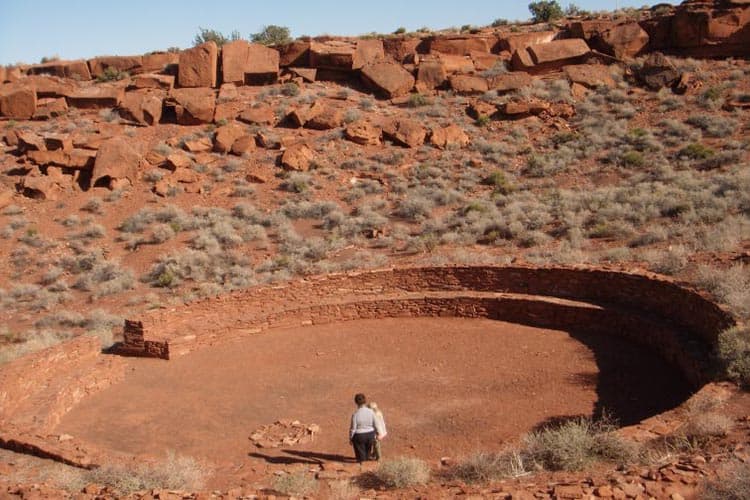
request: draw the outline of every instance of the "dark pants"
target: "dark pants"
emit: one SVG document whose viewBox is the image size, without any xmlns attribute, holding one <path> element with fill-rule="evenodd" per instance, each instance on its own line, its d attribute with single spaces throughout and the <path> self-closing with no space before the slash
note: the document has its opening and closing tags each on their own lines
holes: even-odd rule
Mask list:
<svg viewBox="0 0 750 500">
<path fill-rule="evenodd" d="M 354 451 L 357 462 L 362 462 L 367 460 L 371 449 L 372 449 L 376 434 L 373 430 L 372 432 L 354 434 L 352 441 Z"/>
</svg>

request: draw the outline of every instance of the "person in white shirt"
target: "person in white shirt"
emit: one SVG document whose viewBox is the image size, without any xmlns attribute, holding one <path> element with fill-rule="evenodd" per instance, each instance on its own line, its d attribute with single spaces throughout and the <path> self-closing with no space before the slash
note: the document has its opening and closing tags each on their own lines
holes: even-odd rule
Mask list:
<svg viewBox="0 0 750 500">
<path fill-rule="evenodd" d="M 370 451 L 376 438 L 375 415 L 373 411 L 366 406 L 366 398 L 364 394 L 359 393 L 355 395 L 354 401 L 358 408 L 352 415 L 349 436 L 350 444 L 352 444 L 357 462 L 360 464 L 368 459 Z"/>
<path fill-rule="evenodd" d="M 376 438 L 373 443 L 372 454 L 373 458 L 379 461 L 381 458 L 381 445 L 380 441 L 387 435 L 387 431 L 384 419 L 384 415 L 375 402 L 370 402 L 367 406 L 372 410 L 375 416 L 375 424 Z"/>
</svg>

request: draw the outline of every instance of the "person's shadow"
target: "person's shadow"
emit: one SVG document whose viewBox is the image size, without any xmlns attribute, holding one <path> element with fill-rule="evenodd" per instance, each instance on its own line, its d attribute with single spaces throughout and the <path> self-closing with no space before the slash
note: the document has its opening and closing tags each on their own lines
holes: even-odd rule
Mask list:
<svg viewBox="0 0 750 500">
<path fill-rule="evenodd" d="M 326 462 L 351 463 L 356 463 L 354 458 L 336 454 L 319 453 L 310 451 L 303 451 L 287 449 L 281 450 L 281 452 L 291 456 L 275 456 L 254 452 L 249 453 L 248 456 L 262 459 L 269 463 L 278 464 L 294 464 L 296 463 L 321 465 Z"/>
</svg>

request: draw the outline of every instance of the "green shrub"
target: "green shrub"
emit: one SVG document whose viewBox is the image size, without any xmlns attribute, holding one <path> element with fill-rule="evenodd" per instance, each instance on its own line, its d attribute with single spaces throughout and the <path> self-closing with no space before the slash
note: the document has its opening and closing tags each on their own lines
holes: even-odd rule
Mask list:
<svg viewBox="0 0 750 500">
<path fill-rule="evenodd" d="M 736 326 L 721 333 L 718 338 L 717 349 L 718 360 L 722 369 L 728 378 L 742 384 L 744 387 L 750 387 L 750 328 L 746 327 Z"/>
<path fill-rule="evenodd" d="M 680 156 L 689 158 L 694 160 L 699 159 L 706 159 L 711 157 L 715 154 L 714 150 L 710 148 L 699 143 L 692 143 L 687 146 L 681 149 L 678 154 Z"/>
<path fill-rule="evenodd" d="M 406 33 L 406 28 L 404 27 L 400 27 L 393 31 L 394 36 L 395 35 L 398 35 Z"/>
<path fill-rule="evenodd" d="M 206 42 L 213 41 L 220 47 L 229 42 L 241 39 L 240 33 L 236 30 L 232 31 L 229 37 L 218 31 L 199 27 L 199 32 L 194 39 L 194 46 L 196 46 Z"/>
<path fill-rule="evenodd" d="M 394 459 L 382 462 L 375 472 L 376 477 L 384 486 L 392 488 L 402 488 L 417 485 L 426 484 L 430 478 L 430 470 L 428 465 L 425 461 L 415 458 L 403 457 L 399 457 Z"/>
<path fill-rule="evenodd" d="M 129 73 L 121 71 L 113 67 L 106 67 L 101 75 L 97 76 L 97 82 L 108 82 L 117 81 L 129 78 Z"/>
<path fill-rule="evenodd" d="M 496 27 L 507 26 L 510 22 L 506 19 L 502 18 L 498 18 L 493 21 L 491 25 L 492 27 Z"/>
<path fill-rule="evenodd" d="M 529 4 L 528 8 L 533 17 L 533 21 L 537 23 L 542 22 L 548 22 L 563 17 L 563 10 L 556 0 L 540 0 Z"/>
<path fill-rule="evenodd" d="M 413 108 L 424 106 L 430 104 L 430 100 L 425 96 L 419 93 L 414 93 L 409 96 L 408 105 Z"/>
<path fill-rule="evenodd" d="M 624 166 L 633 167 L 641 167 L 645 165 L 646 161 L 642 154 L 637 151 L 629 151 L 621 156 L 620 161 Z"/>
<path fill-rule="evenodd" d="M 496 170 L 482 180 L 483 184 L 491 186 L 494 188 L 494 193 L 505 195 L 509 194 L 513 191 L 513 187 L 512 187 L 502 171 Z"/>
<path fill-rule="evenodd" d="M 273 25 L 268 25 L 263 27 L 261 31 L 257 33 L 251 34 L 251 41 L 265 45 L 279 45 L 291 42 L 290 31 L 288 27 Z"/>
</svg>

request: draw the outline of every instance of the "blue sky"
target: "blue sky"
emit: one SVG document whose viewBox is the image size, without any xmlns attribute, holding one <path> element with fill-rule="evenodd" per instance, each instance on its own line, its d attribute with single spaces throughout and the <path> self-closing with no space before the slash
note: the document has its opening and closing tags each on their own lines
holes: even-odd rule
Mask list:
<svg viewBox="0 0 750 500">
<path fill-rule="evenodd" d="M 487 25 L 497 18 L 526 19 L 530 17 L 527 7 L 529 1 L 451 0 L 378 0 L 362 2 L 285 0 L 281 1 L 188 0 L 176 1 L 144 0 L 0 0 L 0 64 L 12 64 L 18 62 L 35 63 L 45 56 L 58 56 L 64 59 L 88 58 L 98 55 L 133 55 L 175 46 L 183 48 L 189 47 L 200 26 L 228 33 L 236 29 L 245 37 L 260 30 L 263 25 L 274 24 L 290 27 L 293 36 L 322 34 L 355 35 L 374 31 L 388 33 L 402 26 L 410 30 L 426 27 L 437 29 L 468 24 Z M 650 2 L 642 0 L 580 0 L 572 2 L 582 8 L 592 10 L 614 10 L 615 6 L 640 6 Z M 566 6 L 571 2 L 561 0 L 559 4 Z"/>
</svg>

